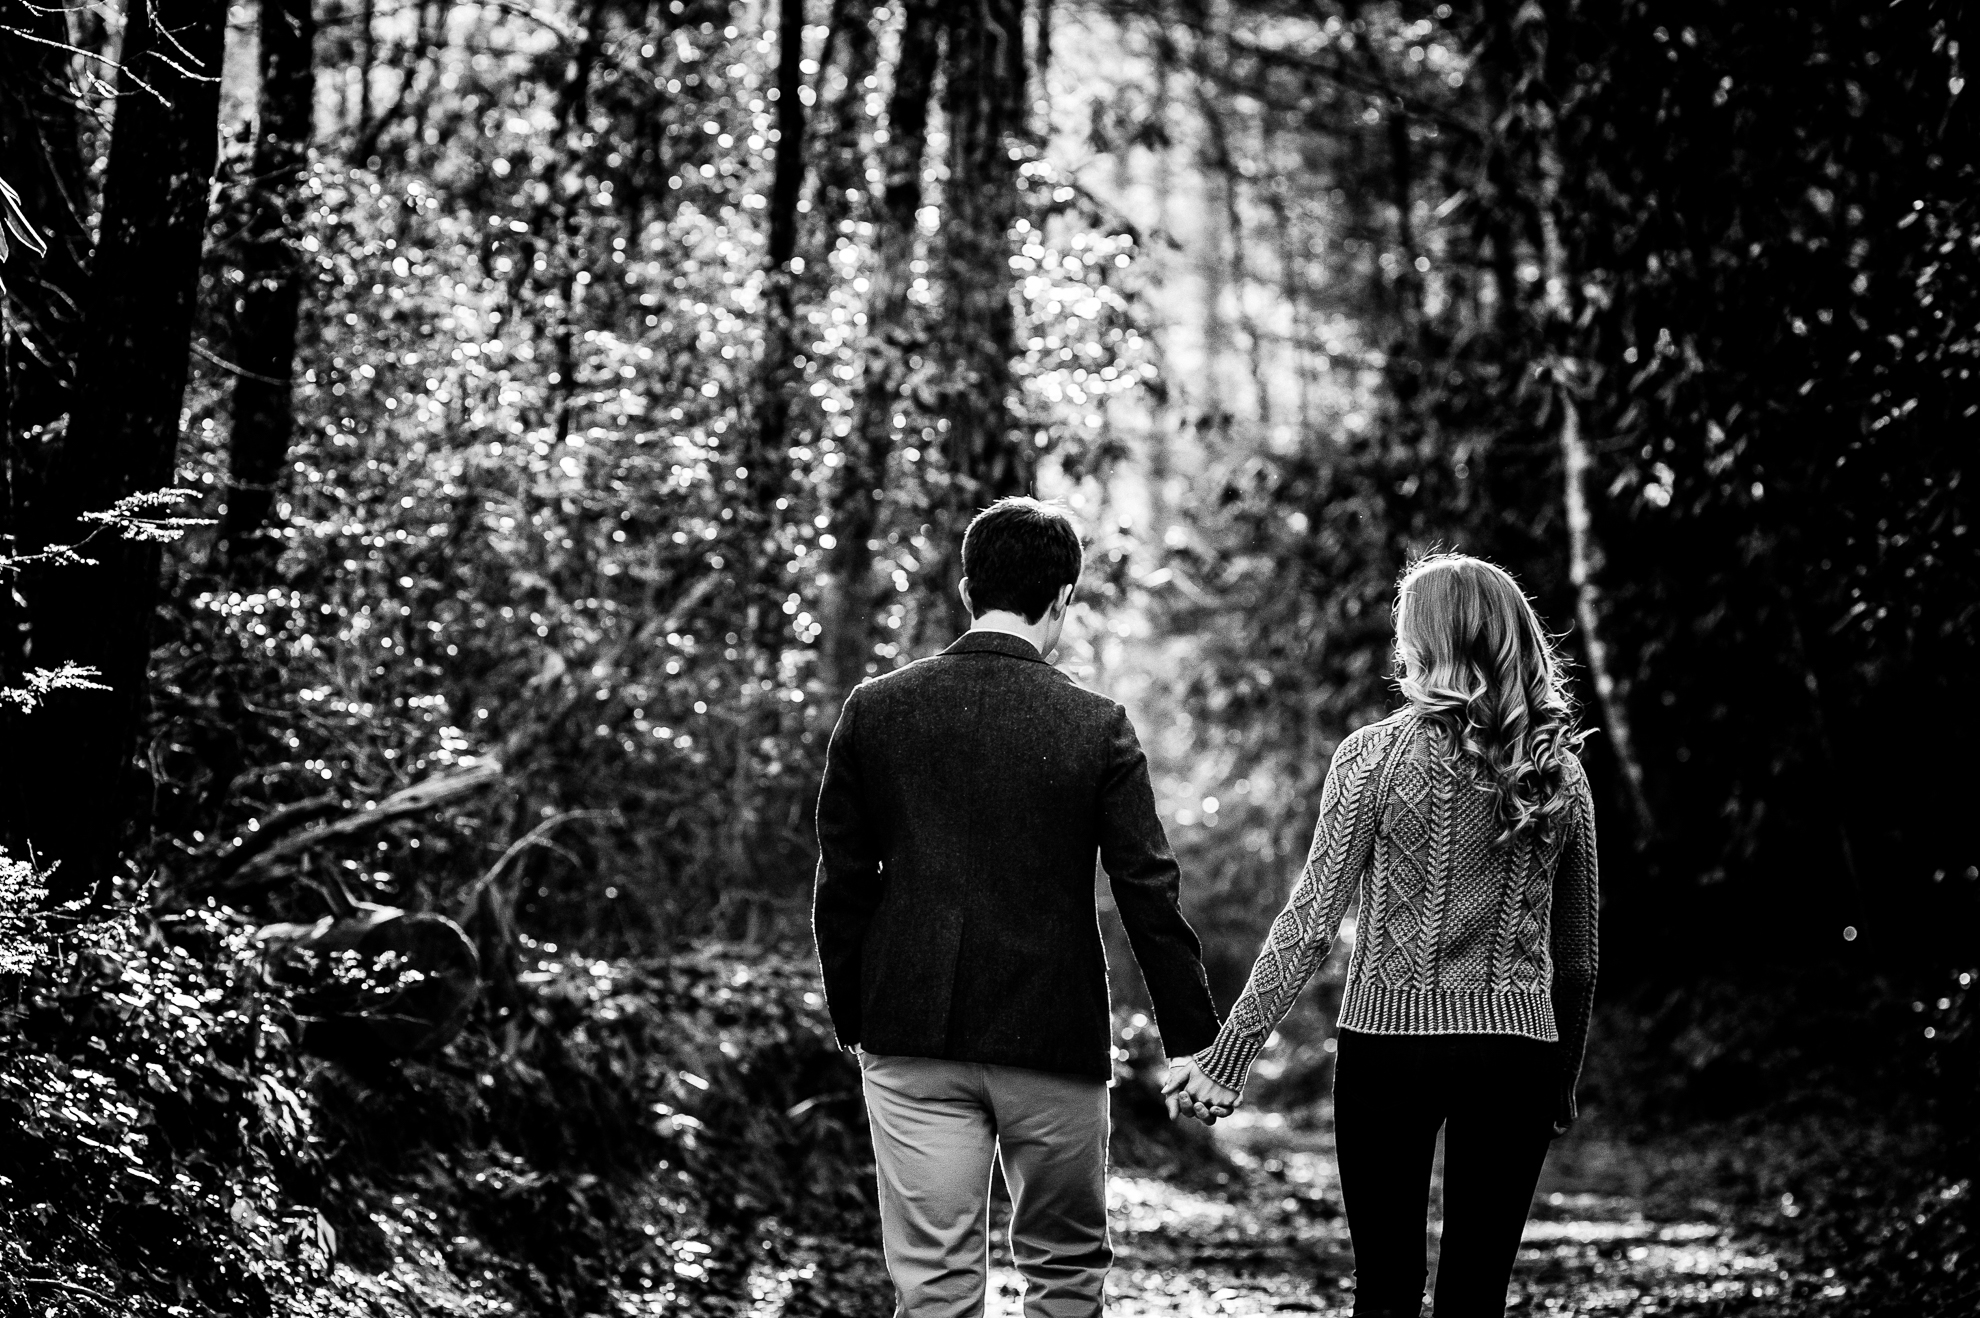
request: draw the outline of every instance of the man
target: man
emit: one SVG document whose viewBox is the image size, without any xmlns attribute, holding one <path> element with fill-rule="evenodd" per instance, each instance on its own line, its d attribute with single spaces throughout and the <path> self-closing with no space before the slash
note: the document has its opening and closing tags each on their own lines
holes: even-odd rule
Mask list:
<svg viewBox="0 0 1980 1318">
<path fill-rule="evenodd" d="M 1112 1025 L 1106 963 L 1094 900 L 1097 853 L 1151 995 L 1167 1055 L 1183 1060 L 1212 1041 L 1218 1026 L 1194 934 L 1179 911 L 1179 874 L 1156 813 L 1145 758 L 1122 706 L 1080 687 L 1050 664 L 1082 567 L 1081 539 L 1065 511 L 1029 498 L 1007 498 L 975 517 L 964 536 L 962 597 L 975 625 L 944 652 L 862 684 L 849 696 L 831 740 L 819 804 L 814 926 L 830 1014 L 842 1047 L 858 1047 L 876 1156 L 886 1261 L 899 1295 L 897 1318 L 980 1315 L 986 1286 L 988 1193 L 992 1154 L 999 1155 L 1013 1202 L 1011 1249 L 1026 1283 L 1026 1318 L 1082 1318 L 1099 1313 L 1111 1255 L 1104 1206 Z"/>
</svg>

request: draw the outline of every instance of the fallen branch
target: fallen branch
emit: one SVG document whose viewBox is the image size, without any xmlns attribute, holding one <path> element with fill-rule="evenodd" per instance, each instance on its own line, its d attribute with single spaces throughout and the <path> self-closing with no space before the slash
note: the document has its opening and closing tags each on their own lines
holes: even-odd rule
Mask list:
<svg viewBox="0 0 1980 1318">
<path fill-rule="evenodd" d="M 213 849 L 208 854 L 212 864 L 205 879 L 208 884 L 217 883 L 238 871 L 255 857 L 264 853 L 293 831 L 335 812 L 341 804 L 341 797 L 335 793 L 327 793 L 280 807 L 249 825 L 227 846 Z"/>
<path fill-rule="evenodd" d="M 508 864 L 526 850 L 535 846 L 555 846 L 547 841 L 548 835 L 563 823 L 582 818 L 618 818 L 618 812 L 609 810 L 575 810 L 561 813 L 544 820 L 512 843 L 485 873 L 464 891 L 454 902 L 458 918 L 465 919 L 483 890 L 493 884 Z"/>
<path fill-rule="evenodd" d="M 430 777 L 375 801 L 366 801 L 360 807 L 322 825 L 288 833 L 234 868 L 231 876 L 208 877 L 196 886 L 201 890 L 234 893 L 280 879 L 279 866 L 314 848 L 368 834 L 399 820 L 429 812 L 475 794 L 503 780 L 505 771 L 501 761 L 486 757 L 474 764 Z"/>
<path fill-rule="evenodd" d="M 194 339 L 189 345 L 194 353 L 212 365 L 234 376 L 277 385 L 288 385 L 290 380 L 257 373 L 219 356 Z"/>
<path fill-rule="evenodd" d="M 230 847 L 212 856 L 208 870 L 186 886 L 189 893 L 236 894 L 279 882 L 282 866 L 311 849 L 367 834 L 394 822 L 434 810 L 474 794 L 504 779 L 510 765 L 519 765 L 562 726 L 575 710 L 589 705 L 593 688 L 576 680 L 564 680 L 563 689 L 548 699 L 549 707 L 511 731 L 494 755 L 484 755 L 474 764 L 435 775 L 313 827 L 308 826 L 337 810 L 341 797 L 327 793 L 279 808 L 241 832 Z M 653 637 L 677 630 L 716 586 L 718 578 L 704 577 L 688 588 L 664 617 L 633 629 L 611 653 L 607 668 L 622 669 L 635 649 Z M 521 849 L 540 844 L 548 826 L 540 824 L 512 847 L 465 895 L 476 896 Z M 551 823 L 613 812 L 579 811 L 556 817 Z"/>
<path fill-rule="evenodd" d="M 89 1298 L 97 1301 L 105 1307 L 113 1307 L 115 1303 L 113 1298 L 101 1292 L 86 1286 L 53 1278 L 35 1277 L 24 1277 L 20 1279 L 23 1285 L 41 1286 Z"/>
</svg>

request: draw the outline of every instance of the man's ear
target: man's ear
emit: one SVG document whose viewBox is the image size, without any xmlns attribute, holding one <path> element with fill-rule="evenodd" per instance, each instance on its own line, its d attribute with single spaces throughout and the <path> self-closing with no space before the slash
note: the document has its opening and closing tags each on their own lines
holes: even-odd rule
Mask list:
<svg viewBox="0 0 1980 1318">
<path fill-rule="evenodd" d="M 1053 616 L 1061 616 L 1068 610 L 1076 589 L 1076 583 L 1062 587 L 1053 604 Z"/>
<path fill-rule="evenodd" d="M 959 580 L 957 589 L 967 611 L 972 619 L 976 616 L 971 599 L 969 578 L 965 577 Z"/>
</svg>

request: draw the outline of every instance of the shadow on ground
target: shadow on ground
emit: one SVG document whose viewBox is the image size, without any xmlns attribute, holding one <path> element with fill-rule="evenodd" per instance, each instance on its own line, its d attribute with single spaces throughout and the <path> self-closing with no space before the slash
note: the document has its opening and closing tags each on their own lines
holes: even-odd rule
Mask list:
<svg viewBox="0 0 1980 1318">
<path fill-rule="evenodd" d="M 1705 1193 L 1685 1195 L 1670 1183 L 1687 1175 L 1667 1151 L 1637 1147 L 1592 1128 L 1557 1145 L 1539 1188 L 1509 1297 L 1511 1314 L 1652 1315 L 1692 1318 L 1813 1318 L 1854 1312 L 1843 1286 L 1796 1263 L 1790 1252 L 1772 1247 L 1746 1210 L 1737 1210 Z M 1234 1168 L 1221 1185 L 1200 1181 L 1190 1189 L 1156 1176 L 1123 1171 L 1110 1181 L 1110 1203 L 1117 1257 L 1109 1292 L 1109 1314 L 1121 1318 L 1179 1315 L 1348 1314 L 1352 1307 L 1352 1254 L 1335 1171 L 1330 1129 L 1295 1129 L 1272 1114 L 1219 1126 L 1218 1139 Z M 891 1312 L 888 1287 L 874 1252 L 837 1246 L 799 1261 L 802 1278 L 765 1266 L 752 1278 L 752 1318 L 784 1318 L 801 1312 L 879 1318 Z M 1022 1283 L 1001 1240 L 993 1248 L 989 1318 L 1021 1318 Z M 1437 1195 L 1433 1187 L 1433 1214 L 1426 1249 L 1435 1264 Z"/>
</svg>

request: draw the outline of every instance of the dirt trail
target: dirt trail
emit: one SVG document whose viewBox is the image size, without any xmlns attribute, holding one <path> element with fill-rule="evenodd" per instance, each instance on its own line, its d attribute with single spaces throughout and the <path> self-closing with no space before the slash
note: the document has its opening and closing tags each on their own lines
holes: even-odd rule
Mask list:
<svg viewBox="0 0 1980 1318">
<path fill-rule="evenodd" d="M 1166 1315 L 1349 1314 L 1352 1258 L 1329 1134 L 1291 1131 L 1267 1118 L 1218 1128 L 1220 1137 L 1250 1182 L 1240 1192 L 1189 1191 L 1150 1177 L 1119 1173 L 1110 1188 L 1117 1259 L 1110 1285 L 1112 1318 Z M 1515 1273 L 1510 1314 L 1795 1317 L 1826 1309 L 1842 1298 L 1840 1288 L 1794 1273 L 1790 1266 L 1736 1231 L 1730 1215 L 1706 1200 L 1654 1215 L 1643 1202 L 1617 1190 L 1616 1151 L 1582 1144 L 1549 1161 Z M 988 1318 L 1021 1318 L 1021 1283 L 1001 1243 L 996 1253 Z"/>
</svg>

